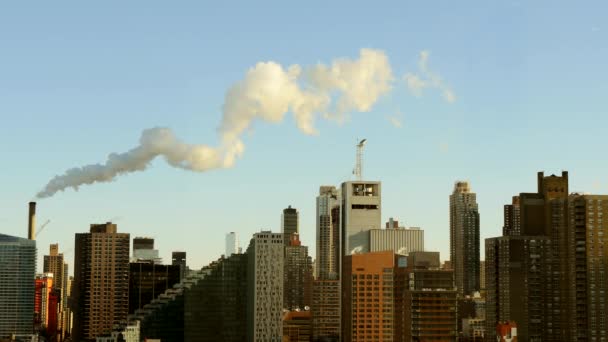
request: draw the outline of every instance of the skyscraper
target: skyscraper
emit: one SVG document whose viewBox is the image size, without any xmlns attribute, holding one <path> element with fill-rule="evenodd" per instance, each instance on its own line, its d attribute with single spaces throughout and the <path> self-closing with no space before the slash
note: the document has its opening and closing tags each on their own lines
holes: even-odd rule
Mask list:
<svg viewBox="0 0 608 342">
<path fill-rule="evenodd" d="M 312 342 L 336 342 L 340 341 L 341 329 L 341 308 L 340 281 L 337 279 L 316 279 L 313 283 L 312 306 Z"/>
<path fill-rule="evenodd" d="M 139 261 L 148 262 L 153 262 L 158 264 L 162 264 L 162 260 L 159 256 L 158 250 L 154 249 L 154 239 L 146 237 L 135 237 L 133 240 L 133 256 L 131 259 L 132 262 L 141 262 Z"/>
<path fill-rule="evenodd" d="M 228 258 L 224 257 L 203 268 L 205 276 L 197 282 L 191 285 L 184 295 L 184 314 L 185 320 L 184 325 L 185 341 L 213 341 L 236 342 L 247 341 L 247 276 L 248 256 L 244 254 L 234 254 Z"/>
<path fill-rule="evenodd" d="M 157 264 L 150 261 L 148 262 L 132 262 L 129 266 L 129 308 L 128 313 L 133 314 L 138 309 L 142 308 L 168 289 L 180 282 L 181 270 L 179 265 L 167 265 Z"/>
<path fill-rule="evenodd" d="M 53 273 L 46 273 L 44 274 L 37 274 L 35 281 L 35 298 L 34 321 L 35 329 L 40 330 L 45 327 L 48 330 L 56 329 L 56 321 L 49 322 L 49 313 L 58 308 L 50 306 L 50 298 L 53 287 Z"/>
<path fill-rule="evenodd" d="M 261 342 L 282 342 L 283 297 L 284 267 L 284 239 L 282 234 L 263 231 L 253 235 L 247 250 L 248 263 L 247 280 L 248 286 L 247 295 L 248 299 L 247 312 L 247 331 L 248 341 Z"/>
<path fill-rule="evenodd" d="M 291 240 L 291 235 L 295 233 L 299 233 L 299 213 L 297 209 L 293 208 L 289 204 L 288 208 L 284 208 L 281 219 L 281 231 L 284 236 L 284 242 L 287 247 Z"/>
<path fill-rule="evenodd" d="M 185 279 L 187 273 L 186 252 L 177 251 L 173 251 L 175 252 L 172 252 L 172 265 L 179 265 L 180 267 L 180 280 Z"/>
<path fill-rule="evenodd" d="M 455 286 L 453 270 L 440 270 L 439 252 L 414 252 L 406 257 L 399 257 L 400 265 L 395 271 L 397 275 L 396 314 L 395 324 L 397 329 L 397 336 L 403 336 L 403 342 L 424 341 L 457 341 L 457 292 Z M 403 288 L 403 293 L 398 289 Z M 402 314 L 397 310 L 403 310 Z"/>
<path fill-rule="evenodd" d="M 395 280 L 396 255 L 391 251 L 348 255 L 344 257 L 342 288 L 342 337 L 344 341 L 392 341 L 396 338 L 395 333 L 395 304 L 394 300 L 397 296 L 394 285 Z"/>
<path fill-rule="evenodd" d="M 31 335 L 33 331 L 33 323 L 36 265 L 36 242 L 32 240 L 1 234 L 0 236 L 0 339 L 9 338 L 12 334 L 21 335 Z"/>
<path fill-rule="evenodd" d="M 470 191 L 469 182 L 459 181 L 455 183 L 453 192 L 450 196 L 450 260 L 454 271 L 457 289 L 460 295 L 470 295 L 474 292 L 479 290 L 480 247 L 480 220 L 476 198 L 476 194 Z"/>
<path fill-rule="evenodd" d="M 289 310 L 302 309 L 311 305 L 312 287 L 312 262 L 310 256 L 308 256 L 308 247 L 302 246 L 297 233 L 292 233 L 289 245 L 285 246 L 284 271 L 284 297 L 283 304 L 284 308 Z"/>
<path fill-rule="evenodd" d="M 568 274 L 564 277 L 567 281 L 567 300 L 569 340 L 575 341 L 597 341 L 608 340 L 608 217 L 605 221 L 603 215 L 608 216 L 608 195 L 587 195 L 571 194 L 568 199 L 568 207 L 569 225 L 567 237 L 567 254 Z"/>
<path fill-rule="evenodd" d="M 67 327 L 68 312 L 67 308 L 68 306 L 68 293 L 67 289 L 68 273 L 68 266 L 64 259 L 63 253 L 59 253 L 59 248 L 58 244 L 50 244 L 49 255 L 44 255 L 43 272 L 46 273 L 53 273 L 53 288 L 59 295 L 59 305 L 57 314 L 59 319 L 58 328 L 62 334 L 65 334 Z"/>
<path fill-rule="evenodd" d="M 538 191 L 534 193 L 520 193 L 517 202 L 513 201 L 513 210 L 505 208 L 505 236 L 486 240 L 487 329 L 491 328 L 501 321 L 516 321 L 520 340 L 568 341 L 600 341 L 608 338 L 605 313 L 608 308 L 606 299 L 608 263 L 604 262 L 607 253 L 606 232 L 608 225 L 602 216 L 608 211 L 608 196 L 568 194 L 568 173 L 564 171 L 560 176 L 544 176 L 543 172 L 538 173 Z M 519 220 L 516 214 L 510 214 L 519 210 Z"/>
<path fill-rule="evenodd" d="M 225 257 L 228 258 L 233 254 L 238 254 L 239 252 L 239 245 L 238 236 L 236 232 L 231 232 L 227 234 L 226 235 Z"/>
<path fill-rule="evenodd" d="M 554 309 L 559 311 L 559 307 L 546 307 L 546 297 L 552 285 L 547 281 L 551 275 L 549 250 L 551 249 L 551 240 L 543 236 L 505 236 L 487 239 L 485 244 L 486 266 L 486 331 L 491 337 L 498 323 L 509 321 L 517 322 L 520 339 L 528 341 L 552 341 L 547 333 L 555 323 L 548 319 Z"/>
<path fill-rule="evenodd" d="M 342 183 L 341 187 L 342 203 L 342 227 L 341 231 L 342 237 L 342 255 L 350 255 L 354 253 L 364 253 L 370 251 L 369 231 L 373 229 L 381 229 L 381 183 L 376 181 L 349 181 Z"/>
<path fill-rule="evenodd" d="M 340 202 L 337 189 L 333 186 L 320 186 L 319 195 L 316 199 L 316 225 L 317 229 L 316 234 L 316 272 L 315 276 L 319 279 L 337 279 L 339 271 L 340 251 Z"/>
<path fill-rule="evenodd" d="M 77 233 L 75 237 L 74 304 L 74 324 L 73 335 L 75 340 L 93 340 L 96 336 L 106 333 L 111 332 L 114 326 L 119 324 L 127 319 L 129 300 L 129 253 L 130 237 L 128 233 L 118 233 L 116 224 L 110 222 L 103 224 L 91 224 L 89 233 Z"/>
</svg>

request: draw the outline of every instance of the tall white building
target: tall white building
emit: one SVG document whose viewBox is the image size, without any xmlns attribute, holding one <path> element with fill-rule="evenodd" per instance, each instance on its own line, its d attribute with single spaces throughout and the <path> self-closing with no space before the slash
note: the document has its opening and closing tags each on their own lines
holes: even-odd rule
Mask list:
<svg viewBox="0 0 608 342">
<path fill-rule="evenodd" d="M 225 257 L 227 258 L 231 256 L 233 254 L 239 254 L 239 247 L 238 236 L 236 232 L 231 232 L 227 234 L 226 233 L 225 246 Z"/>
<path fill-rule="evenodd" d="M 370 251 L 369 231 L 373 229 L 381 229 L 381 183 L 378 181 L 348 181 L 341 184 L 342 212 L 342 255 L 350 255 L 356 253 L 365 253 Z"/>
<path fill-rule="evenodd" d="M 284 241 L 283 234 L 263 231 L 253 235 L 247 250 L 248 263 L 247 282 L 248 301 L 247 308 L 247 328 L 248 342 L 282 342 L 283 294 L 284 268 Z"/>
<path fill-rule="evenodd" d="M 316 246 L 315 277 L 318 279 L 337 279 L 339 270 L 340 240 L 340 200 L 338 192 L 335 186 L 321 186 L 316 201 Z"/>
</svg>

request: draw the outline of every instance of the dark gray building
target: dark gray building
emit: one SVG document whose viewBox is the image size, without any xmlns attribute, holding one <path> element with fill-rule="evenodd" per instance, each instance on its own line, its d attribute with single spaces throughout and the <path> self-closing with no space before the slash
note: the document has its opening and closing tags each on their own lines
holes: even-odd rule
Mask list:
<svg viewBox="0 0 608 342">
<path fill-rule="evenodd" d="M 297 209 L 291 207 L 291 205 L 283 210 L 281 221 L 281 231 L 284 236 L 284 241 L 286 246 L 288 245 L 292 234 L 299 234 L 299 213 Z"/>
</svg>

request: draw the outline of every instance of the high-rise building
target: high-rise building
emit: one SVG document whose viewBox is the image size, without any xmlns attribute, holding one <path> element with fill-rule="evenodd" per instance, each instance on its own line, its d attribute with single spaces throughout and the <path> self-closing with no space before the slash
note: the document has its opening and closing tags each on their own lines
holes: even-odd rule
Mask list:
<svg viewBox="0 0 608 342">
<path fill-rule="evenodd" d="M 608 308 L 606 299 L 608 264 L 604 261 L 608 252 L 605 233 L 608 227 L 602 216 L 607 212 L 608 196 L 568 194 L 568 172 L 562 172 L 561 176 L 552 175 L 545 177 L 543 173 L 538 172 L 538 191 L 534 193 L 521 193 L 513 202 L 512 207 L 505 206 L 505 236 L 486 240 L 487 330 L 504 321 L 515 321 L 520 340 L 564 341 L 580 341 L 608 339 L 605 313 Z"/>
<path fill-rule="evenodd" d="M 247 268 L 248 262 L 246 254 L 234 254 L 229 257 L 224 257 L 203 268 L 205 276 L 195 283 L 191 285 L 185 293 L 184 325 L 185 341 L 213 341 L 236 342 L 247 341 L 247 297 Z"/>
<path fill-rule="evenodd" d="M 482 294 L 485 293 L 486 285 L 486 277 L 485 262 L 486 261 L 482 260 L 480 262 L 480 291 Z"/>
<path fill-rule="evenodd" d="M 336 342 L 340 341 L 341 329 L 340 281 L 336 279 L 330 279 L 326 280 L 318 279 L 313 282 L 312 309 L 312 342 Z"/>
<path fill-rule="evenodd" d="M 133 255 L 130 262 L 153 262 L 158 264 L 162 264 L 162 260 L 159 256 L 158 250 L 154 249 L 154 239 L 146 237 L 135 237 L 133 240 Z"/>
<path fill-rule="evenodd" d="M 311 311 L 299 311 L 289 311 L 284 314 L 283 319 L 283 342 L 311 342 Z"/>
<path fill-rule="evenodd" d="M 240 253 L 239 249 L 239 245 L 238 236 L 236 232 L 231 232 L 227 234 L 226 233 L 225 257 L 228 258 L 233 254 L 237 254 Z"/>
<path fill-rule="evenodd" d="M 49 255 L 44 255 L 43 270 L 44 273 L 53 273 L 53 288 L 59 295 L 59 303 L 57 315 L 59 320 L 58 325 L 59 332 L 64 336 L 67 330 L 68 302 L 68 292 L 67 288 L 68 274 L 68 266 L 65 261 L 63 253 L 59 253 L 59 248 L 58 244 L 51 244 L 50 246 Z"/>
<path fill-rule="evenodd" d="M 133 314 L 138 309 L 142 308 L 168 289 L 180 282 L 181 271 L 179 265 L 162 265 L 151 262 L 142 262 L 130 263 L 129 268 L 129 308 L 128 313 Z"/>
<path fill-rule="evenodd" d="M 51 307 L 49 302 L 52 289 L 53 289 L 53 273 L 37 274 L 36 276 L 35 283 L 35 296 L 34 319 L 34 325 L 36 330 L 41 330 L 42 328 L 49 329 L 49 313 L 58 308 L 54 307 Z M 54 328 L 56 329 L 56 321 L 50 323 L 54 324 Z"/>
<path fill-rule="evenodd" d="M 476 198 L 476 194 L 472 192 L 468 182 L 459 181 L 455 183 L 453 192 L 450 196 L 450 259 L 454 272 L 457 287 L 460 295 L 470 295 L 479 290 L 480 246 L 480 218 Z"/>
<path fill-rule="evenodd" d="M 407 342 L 420 341 L 457 341 L 457 292 L 454 279 L 454 272 L 450 270 L 440 270 L 439 252 L 414 252 L 405 257 L 399 257 L 399 266 L 395 271 L 398 276 L 395 286 L 397 290 L 396 299 L 397 313 L 395 317 L 396 336 L 403 336 L 403 341 Z M 398 310 L 403 310 L 402 314 Z"/>
<path fill-rule="evenodd" d="M 36 242 L 32 240 L 1 234 L 0 236 L 0 339 L 6 339 L 13 335 L 31 335 L 33 331 L 33 317 L 35 302 L 36 249 Z"/>
<path fill-rule="evenodd" d="M 347 255 L 343 259 L 342 298 L 342 337 L 344 341 L 392 341 L 396 338 L 395 323 L 396 315 L 394 299 L 398 296 L 395 292 L 395 280 L 396 255 L 391 251 Z"/>
<path fill-rule="evenodd" d="M 321 186 L 316 202 L 316 266 L 315 275 L 317 279 L 338 279 L 340 256 L 340 201 L 337 189 L 333 186 Z"/>
<path fill-rule="evenodd" d="M 370 251 L 369 231 L 373 229 L 381 229 L 381 183 L 377 181 L 348 181 L 341 184 L 342 205 L 341 212 L 342 218 L 341 222 L 342 226 L 341 232 L 342 236 L 342 255 L 350 255 L 356 253 L 365 253 Z"/>
<path fill-rule="evenodd" d="M 282 338 L 283 299 L 284 265 L 284 239 L 282 234 L 263 231 L 253 235 L 247 250 L 248 264 L 247 281 L 248 287 L 247 296 L 248 300 L 247 311 L 247 340 L 255 342 L 280 342 Z"/>
<path fill-rule="evenodd" d="M 297 209 L 293 208 L 289 204 L 288 208 L 284 208 L 281 219 L 281 231 L 284 236 L 284 242 L 287 247 L 291 240 L 291 234 L 299 234 L 299 213 Z"/>
<path fill-rule="evenodd" d="M 370 251 L 372 252 L 389 250 L 402 255 L 406 255 L 411 252 L 424 251 L 424 231 L 417 227 L 406 228 L 404 227 L 399 227 L 397 221 L 393 221 L 392 219 L 386 223 L 386 229 L 373 229 L 369 231 Z"/>
<path fill-rule="evenodd" d="M 571 194 L 568 199 L 568 217 L 569 225 L 566 239 L 568 272 L 564 278 L 567 280 L 567 301 L 569 340 L 574 341 L 608 341 L 608 195 L 587 195 Z M 607 216 L 605 221 L 603 215 Z"/>
<path fill-rule="evenodd" d="M 504 215 L 503 236 L 516 236 L 521 235 L 521 220 L 520 207 L 519 203 L 520 199 L 519 196 L 513 196 L 511 204 L 504 205 Z"/>
<path fill-rule="evenodd" d="M 546 281 L 552 274 L 548 265 L 549 251 L 551 247 L 551 240 L 543 236 L 505 236 L 486 239 L 486 331 L 490 333 L 494 331 L 498 323 L 506 321 L 515 321 L 518 325 L 519 335 L 523 341 L 542 341 L 549 340 L 546 333 L 553 323 L 546 318 L 549 313 L 544 305 L 546 296 L 551 284 Z"/>
<path fill-rule="evenodd" d="M 284 269 L 284 287 L 283 292 L 284 296 L 283 305 L 285 309 L 292 310 L 300 309 L 302 310 L 306 307 L 310 307 L 312 299 L 312 261 L 308 253 L 308 247 L 302 246 L 297 233 L 292 233 L 289 245 L 285 246 Z"/>
<path fill-rule="evenodd" d="M 111 332 L 114 326 L 119 324 L 127 319 L 129 303 L 129 253 L 130 237 L 128 233 L 118 233 L 116 224 L 109 222 L 104 224 L 91 224 L 89 233 L 77 233 L 75 237 L 75 260 L 73 301 L 75 305 L 73 309 L 74 317 L 74 327 L 73 332 L 74 340 L 93 340 L 96 336 Z"/>
<path fill-rule="evenodd" d="M 177 251 L 173 251 L 175 252 L 172 252 L 172 265 L 179 265 L 180 267 L 180 280 L 185 279 L 188 271 L 186 260 L 186 252 Z"/>
</svg>

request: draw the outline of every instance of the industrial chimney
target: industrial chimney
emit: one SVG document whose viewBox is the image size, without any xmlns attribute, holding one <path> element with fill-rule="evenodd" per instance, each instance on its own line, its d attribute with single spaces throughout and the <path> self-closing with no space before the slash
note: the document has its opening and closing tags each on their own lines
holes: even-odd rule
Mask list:
<svg viewBox="0 0 608 342">
<path fill-rule="evenodd" d="M 28 227 L 28 239 L 33 240 L 35 240 L 35 226 L 36 206 L 36 202 L 29 202 L 29 206 Z"/>
</svg>

